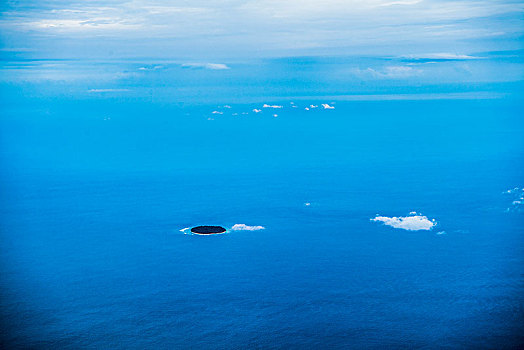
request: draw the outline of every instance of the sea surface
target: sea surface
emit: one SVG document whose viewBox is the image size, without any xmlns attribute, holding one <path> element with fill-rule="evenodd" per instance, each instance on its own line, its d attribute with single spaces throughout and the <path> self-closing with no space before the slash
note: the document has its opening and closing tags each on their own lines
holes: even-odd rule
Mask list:
<svg viewBox="0 0 524 350">
<path fill-rule="evenodd" d="M 75 100 L 66 91 L 42 97 L 4 83 L 0 137 L 0 311 L 2 348 L 61 349 L 244 349 L 249 348 L 272 349 L 406 349 L 516 349 L 524 344 L 524 204 L 520 203 L 524 185 L 524 103 L 518 95 L 486 97 L 358 98 L 277 96 L 231 100 L 222 97 L 210 102 L 169 103 L 168 98 L 143 100 L 125 97 L 125 91 L 95 91 Z M 408 231 L 371 220 L 377 216 L 406 217 L 413 211 L 437 223 L 431 230 Z M 181 229 L 202 224 L 228 227 L 226 234 L 207 236 L 185 234 Z M 236 224 L 265 227 L 258 230 L 230 230 Z M 262 108 L 265 103 L 283 108 Z"/>
</svg>

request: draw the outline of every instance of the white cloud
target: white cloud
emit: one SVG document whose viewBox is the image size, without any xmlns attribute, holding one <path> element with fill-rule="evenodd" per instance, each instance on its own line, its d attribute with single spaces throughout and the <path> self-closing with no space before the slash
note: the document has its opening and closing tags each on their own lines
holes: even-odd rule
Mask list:
<svg viewBox="0 0 524 350">
<path fill-rule="evenodd" d="M 263 110 L 259 109 L 253 109 L 252 111 L 256 113 L 259 113 Z"/>
<path fill-rule="evenodd" d="M 322 104 L 322 107 L 325 109 L 335 109 L 335 107 L 333 106 L 328 105 L 330 104 Z"/>
<path fill-rule="evenodd" d="M 503 192 L 504 195 L 509 195 L 511 202 L 511 206 L 510 206 L 505 210 L 508 212 L 517 211 L 515 212 L 520 212 L 524 207 L 524 188 L 514 187 L 516 188 L 510 189 L 508 190 Z"/>
<path fill-rule="evenodd" d="M 383 3 L 376 6 L 382 7 L 398 5 L 415 5 L 421 2 L 423 0 L 414 0 L 410 1 L 394 1 Z"/>
<path fill-rule="evenodd" d="M 231 68 L 225 64 L 219 63 L 186 63 L 181 65 L 184 68 L 203 69 L 218 70 L 227 70 Z"/>
<path fill-rule="evenodd" d="M 83 19 L 45 19 L 38 21 L 25 23 L 26 26 L 36 29 L 53 29 L 66 31 L 70 32 L 79 31 L 92 30 L 90 31 L 125 30 L 133 29 L 135 30 L 141 27 L 140 24 L 126 23 L 117 18 L 105 17 L 93 17 L 95 18 Z"/>
<path fill-rule="evenodd" d="M 238 231 L 253 231 L 262 230 L 266 228 L 262 226 L 250 226 L 243 224 L 235 224 L 231 229 L 231 230 Z"/>
<path fill-rule="evenodd" d="M 149 67 L 139 67 L 138 70 L 143 71 L 149 71 L 158 70 L 164 68 L 162 65 L 155 65 L 157 66 Z"/>
<path fill-rule="evenodd" d="M 87 91 L 91 93 L 96 93 L 113 92 L 124 92 L 131 91 L 128 89 L 91 89 Z"/>
<path fill-rule="evenodd" d="M 370 77 L 380 79 L 398 79 L 411 77 L 420 75 L 424 71 L 408 66 L 387 66 L 381 69 L 369 68 L 363 70 L 359 69 L 355 69 L 354 71 L 356 75 L 366 77 Z"/>
<path fill-rule="evenodd" d="M 491 91 L 476 91 L 476 92 L 428 93 L 416 93 L 394 94 L 362 94 L 340 95 L 307 96 L 303 98 L 309 98 L 336 99 L 340 101 L 376 101 L 399 100 L 461 100 L 465 99 L 469 100 L 476 99 L 499 99 L 511 96 L 507 93 Z M 309 110 L 309 106 L 304 109 Z"/>
<path fill-rule="evenodd" d="M 266 108 L 272 108 L 279 109 L 284 107 L 280 105 L 271 105 L 265 104 L 261 107 Z"/>
<path fill-rule="evenodd" d="M 420 215 L 416 215 L 410 214 L 409 216 L 401 217 L 393 217 L 377 216 L 370 221 L 377 222 L 381 222 L 388 226 L 395 228 L 407 230 L 411 231 L 424 230 L 430 230 L 437 225 L 435 219 L 430 220 L 426 216 Z"/>
<path fill-rule="evenodd" d="M 524 193 L 524 188 L 522 189 L 518 188 L 520 187 L 515 187 L 515 188 L 507 190 L 508 191 L 502 192 L 505 193 L 509 194 L 513 193 L 517 193 L 523 191 Z"/>
<path fill-rule="evenodd" d="M 224 112 L 217 111 L 213 111 L 212 114 L 217 114 L 222 115 L 223 113 Z"/>
<path fill-rule="evenodd" d="M 419 60 L 470 60 L 481 59 L 484 57 L 472 56 L 463 54 L 447 53 L 431 53 L 427 54 L 409 55 L 400 57 L 406 59 Z"/>
</svg>

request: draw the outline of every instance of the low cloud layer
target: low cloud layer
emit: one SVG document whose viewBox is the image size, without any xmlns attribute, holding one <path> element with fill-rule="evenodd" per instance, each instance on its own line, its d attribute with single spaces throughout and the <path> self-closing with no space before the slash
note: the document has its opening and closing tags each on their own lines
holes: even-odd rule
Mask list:
<svg viewBox="0 0 524 350">
<path fill-rule="evenodd" d="M 262 226 L 250 226 L 243 224 L 235 224 L 231 229 L 231 230 L 236 231 L 254 231 L 263 230 L 266 228 Z"/>
<path fill-rule="evenodd" d="M 231 68 L 225 64 L 219 63 L 187 63 L 182 65 L 183 68 L 201 69 L 218 70 L 227 70 Z"/>
<path fill-rule="evenodd" d="M 482 57 L 453 53 L 432 53 L 428 54 L 408 55 L 401 57 L 408 60 L 432 60 L 436 61 L 457 60 L 469 60 L 482 59 Z"/>
<path fill-rule="evenodd" d="M 127 92 L 131 90 L 127 89 L 91 89 L 87 91 L 91 93 L 98 93 L 115 92 Z"/>
<path fill-rule="evenodd" d="M 370 221 L 377 222 L 381 222 L 385 225 L 390 226 L 394 228 L 407 230 L 410 231 L 426 230 L 430 230 L 437 225 L 435 219 L 428 219 L 426 216 L 412 212 L 408 216 L 402 217 L 395 217 L 377 216 Z"/>
<path fill-rule="evenodd" d="M 458 52 L 457 56 L 483 51 L 486 47 L 499 50 L 509 47 L 520 47 L 518 41 L 522 34 L 522 2 L 514 0 L 477 0 L 473 1 L 455 0 L 345 0 L 302 1 L 296 0 L 280 1 L 270 0 L 248 1 L 197 1 L 137 0 L 77 1 L 54 0 L 50 1 L 2 1 L 0 27 L 8 40 L 4 40 L 7 49 L 13 49 L 20 43 L 31 43 L 37 51 L 64 57 L 81 55 L 85 52 L 99 57 L 123 55 L 129 57 L 159 56 L 170 57 L 184 55 L 188 57 L 260 56 L 275 57 L 292 55 L 359 54 L 377 53 L 397 56 L 428 52 L 453 53 L 456 48 L 465 47 L 469 52 Z"/>
<path fill-rule="evenodd" d="M 380 69 L 372 68 L 370 67 L 366 69 L 354 69 L 353 71 L 355 75 L 361 78 L 386 79 L 404 79 L 412 77 L 419 76 L 423 74 L 423 70 L 414 68 L 409 66 L 387 66 Z"/>
</svg>

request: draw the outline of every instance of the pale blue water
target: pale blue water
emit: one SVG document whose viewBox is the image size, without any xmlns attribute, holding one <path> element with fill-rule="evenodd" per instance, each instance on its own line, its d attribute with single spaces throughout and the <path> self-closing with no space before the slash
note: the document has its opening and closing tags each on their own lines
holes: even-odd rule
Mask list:
<svg viewBox="0 0 524 350">
<path fill-rule="evenodd" d="M 523 102 L 515 97 L 488 99 L 402 101 L 354 101 L 319 98 L 250 98 L 248 103 L 170 103 L 124 97 L 72 99 L 58 93 L 50 97 L 25 97 L 14 87 L 4 86 L 1 128 L 1 241 L 0 310 L 3 348 L 198 348 L 517 348 L 523 344 L 524 298 L 524 269 L 523 206 L 516 202 L 519 193 L 503 194 L 505 190 L 524 187 L 524 136 Z M 439 222 L 431 231 L 405 231 L 369 221 L 377 215 L 404 216 L 413 210 Z M 233 225 L 239 223 L 266 227 L 259 231 L 236 231 L 214 236 L 186 236 L 178 230 L 197 224 Z M 284 108 L 256 114 L 249 112 L 265 103 L 282 104 Z M 304 111 L 305 105 L 334 102 L 337 109 Z"/>
</svg>

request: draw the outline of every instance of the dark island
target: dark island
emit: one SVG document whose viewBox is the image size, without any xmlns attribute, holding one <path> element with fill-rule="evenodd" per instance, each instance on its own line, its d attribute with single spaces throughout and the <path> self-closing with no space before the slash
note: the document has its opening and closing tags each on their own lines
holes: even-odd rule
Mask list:
<svg viewBox="0 0 524 350">
<path fill-rule="evenodd" d="M 220 226 L 199 226 L 191 228 L 191 232 L 197 234 L 207 235 L 210 234 L 218 234 L 226 232 L 226 229 Z"/>
</svg>

